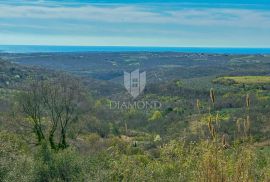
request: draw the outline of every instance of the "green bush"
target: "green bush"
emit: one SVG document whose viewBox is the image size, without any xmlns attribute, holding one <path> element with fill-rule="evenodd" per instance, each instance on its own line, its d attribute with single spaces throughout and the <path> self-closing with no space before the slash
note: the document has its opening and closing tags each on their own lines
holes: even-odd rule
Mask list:
<svg viewBox="0 0 270 182">
<path fill-rule="evenodd" d="M 35 181 L 45 182 L 48 181 L 84 181 L 85 176 L 84 171 L 83 165 L 83 161 L 77 152 L 69 148 L 70 149 L 55 151 L 50 149 L 46 143 L 42 143 L 42 147 L 36 156 L 35 167 Z"/>
<path fill-rule="evenodd" d="M 31 181 L 32 179 L 32 174 L 33 170 L 32 166 L 33 162 L 31 156 L 26 155 L 27 149 L 26 144 L 21 141 L 20 141 L 18 136 L 9 132 L 3 131 L 1 131 L 0 134 L 0 181 L 20 181 L 24 182 Z"/>
</svg>

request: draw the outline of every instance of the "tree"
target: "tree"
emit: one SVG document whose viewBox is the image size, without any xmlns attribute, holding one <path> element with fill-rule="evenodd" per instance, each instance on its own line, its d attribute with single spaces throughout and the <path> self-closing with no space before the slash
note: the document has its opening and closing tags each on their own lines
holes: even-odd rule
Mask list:
<svg viewBox="0 0 270 182">
<path fill-rule="evenodd" d="M 45 140 L 45 138 L 42 127 L 42 120 L 41 122 L 44 113 L 44 109 L 43 105 L 42 96 L 41 84 L 37 81 L 33 81 L 27 85 L 26 90 L 20 94 L 19 99 L 19 103 L 21 107 L 22 111 L 30 120 L 33 126 L 33 130 L 37 137 L 38 143 L 39 145 L 44 138 Z"/>
<path fill-rule="evenodd" d="M 37 136 L 39 145 L 42 139 L 49 141 L 51 148 L 56 149 L 64 149 L 68 147 L 67 140 L 67 135 L 68 127 L 74 122 L 78 120 L 81 108 L 80 104 L 83 100 L 83 92 L 80 85 L 79 81 L 66 75 L 63 75 L 58 78 L 49 80 L 41 81 L 33 81 L 26 87 L 25 91 L 21 94 L 19 102 L 23 112 L 27 117 L 31 118 L 34 130 Z M 54 140 L 58 138 L 58 143 Z M 44 133 L 48 133 L 46 137 Z M 45 125 L 44 127 L 41 125 Z"/>
</svg>

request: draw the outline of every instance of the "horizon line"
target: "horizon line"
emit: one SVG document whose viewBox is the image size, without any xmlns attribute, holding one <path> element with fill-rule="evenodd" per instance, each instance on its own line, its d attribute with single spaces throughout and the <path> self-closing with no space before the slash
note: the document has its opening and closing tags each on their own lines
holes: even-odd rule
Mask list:
<svg viewBox="0 0 270 182">
<path fill-rule="evenodd" d="M 143 48 L 219 48 L 224 49 L 228 48 L 232 49 L 270 49 L 270 47 L 253 47 L 235 46 L 230 47 L 228 46 L 191 46 L 161 46 L 143 45 L 58 45 L 34 44 L 0 44 L 0 46 L 38 46 L 43 47 L 41 46 L 60 47 L 126 47 Z"/>
</svg>

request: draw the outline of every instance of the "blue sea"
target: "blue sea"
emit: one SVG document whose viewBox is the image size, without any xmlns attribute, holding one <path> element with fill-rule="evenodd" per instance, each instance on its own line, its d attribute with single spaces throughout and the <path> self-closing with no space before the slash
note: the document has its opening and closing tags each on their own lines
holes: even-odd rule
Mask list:
<svg viewBox="0 0 270 182">
<path fill-rule="evenodd" d="M 174 52 L 197 53 L 207 53 L 228 54 L 270 54 L 270 48 L 223 48 L 191 47 L 142 47 L 108 46 L 46 46 L 26 45 L 0 45 L 0 52 L 5 53 L 37 53 L 60 52 Z"/>
</svg>

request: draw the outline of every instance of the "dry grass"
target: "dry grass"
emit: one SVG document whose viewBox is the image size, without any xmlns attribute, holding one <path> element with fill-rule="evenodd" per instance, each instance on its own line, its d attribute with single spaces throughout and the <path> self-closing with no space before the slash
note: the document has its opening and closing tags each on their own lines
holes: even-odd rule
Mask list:
<svg viewBox="0 0 270 182">
<path fill-rule="evenodd" d="M 230 81 L 235 84 L 269 84 L 270 82 L 270 76 L 229 76 L 231 77 L 227 76 L 229 77 L 221 77 L 214 80 L 213 82 L 222 83 L 228 83 Z"/>
</svg>

